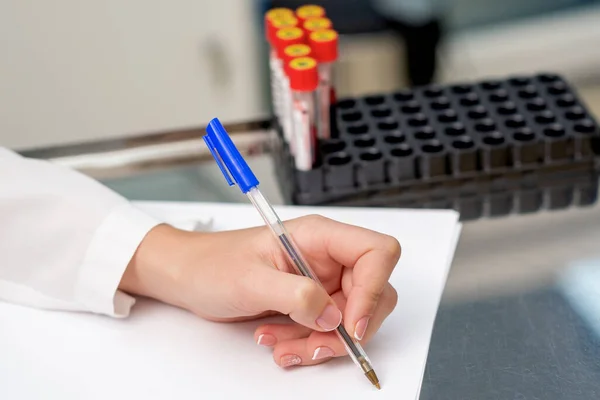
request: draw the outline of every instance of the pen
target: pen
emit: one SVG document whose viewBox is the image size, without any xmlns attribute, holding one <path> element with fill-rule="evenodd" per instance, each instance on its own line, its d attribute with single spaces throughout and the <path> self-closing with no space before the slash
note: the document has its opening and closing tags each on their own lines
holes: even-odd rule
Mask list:
<svg viewBox="0 0 600 400">
<path fill-rule="evenodd" d="M 203 138 L 227 182 L 231 186 L 237 184 L 242 192 L 247 196 L 258 211 L 266 224 L 272 231 L 296 272 L 313 280 L 322 286 L 320 282 L 301 253 L 268 200 L 264 197 L 258 188 L 260 183 L 235 146 L 219 120 L 215 118 L 210 121 L 206 129 L 207 133 Z M 338 336 L 344 345 L 351 358 L 374 386 L 380 389 L 380 384 L 377 376 L 367 355 L 360 344 L 351 337 L 344 327 L 342 322 L 336 330 Z"/>
</svg>

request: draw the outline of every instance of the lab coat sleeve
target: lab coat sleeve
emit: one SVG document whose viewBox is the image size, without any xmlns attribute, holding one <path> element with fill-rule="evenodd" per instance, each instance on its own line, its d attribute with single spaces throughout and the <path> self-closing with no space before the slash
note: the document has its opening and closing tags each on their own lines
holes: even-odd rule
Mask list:
<svg viewBox="0 0 600 400">
<path fill-rule="evenodd" d="M 134 303 L 134 298 L 118 290 L 121 278 L 132 256 L 147 233 L 160 222 L 143 213 L 122 197 L 83 174 L 45 161 L 24 158 L 6 149 L 0 148 L 0 300 L 38 308 L 90 312 L 117 317 L 126 317 Z"/>
</svg>

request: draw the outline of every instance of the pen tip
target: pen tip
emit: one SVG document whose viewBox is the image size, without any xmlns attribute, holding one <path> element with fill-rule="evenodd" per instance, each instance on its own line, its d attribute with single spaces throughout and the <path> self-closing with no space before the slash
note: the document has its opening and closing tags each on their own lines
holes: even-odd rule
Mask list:
<svg viewBox="0 0 600 400">
<path fill-rule="evenodd" d="M 375 373 L 375 371 L 371 369 L 370 371 L 369 371 L 365 374 L 369 380 L 376 388 L 380 390 L 381 388 L 378 377 L 377 376 Z"/>
</svg>

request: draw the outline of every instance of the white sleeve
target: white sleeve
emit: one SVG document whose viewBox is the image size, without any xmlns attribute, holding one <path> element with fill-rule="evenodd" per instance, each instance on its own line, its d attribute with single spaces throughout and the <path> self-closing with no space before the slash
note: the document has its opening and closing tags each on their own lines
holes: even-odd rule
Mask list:
<svg viewBox="0 0 600 400">
<path fill-rule="evenodd" d="M 6 149 L 0 148 L 0 300 L 45 309 L 84 311 L 119 317 L 127 316 L 134 302 L 133 298 L 117 289 L 125 269 L 138 246 L 150 229 L 160 223 L 137 209 L 125 199 L 92 179 L 75 171 L 44 161 L 24 158 Z"/>
</svg>

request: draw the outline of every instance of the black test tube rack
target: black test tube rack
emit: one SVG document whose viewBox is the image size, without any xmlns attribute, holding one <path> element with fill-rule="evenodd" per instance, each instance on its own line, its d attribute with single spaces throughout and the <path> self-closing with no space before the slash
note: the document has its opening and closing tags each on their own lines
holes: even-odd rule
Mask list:
<svg viewBox="0 0 600 400">
<path fill-rule="evenodd" d="M 332 108 L 332 138 L 318 142 L 316 164 L 309 172 L 295 169 L 293 157 L 282 139 L 281 129 L 275 120 L 275 152 L 276 174 L 285 197 L 290 203 L 298 205 L 335 205 L 418 208 L 451 208 L 459 210 L 463 220 L 568 207 L 574 205 L 583 206 L 595 203 L 598 183 L 597 155 L 600 151 L 600 130 L 598 124 L 568 82 L 558 74 L 545 73 L 529 76 L 513 76 L 506 79 L 449 85 L 432 85 L 383 94 L 341 99 Z"/>
</svg>

